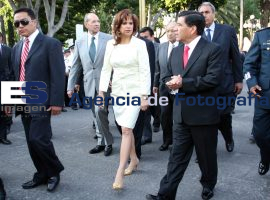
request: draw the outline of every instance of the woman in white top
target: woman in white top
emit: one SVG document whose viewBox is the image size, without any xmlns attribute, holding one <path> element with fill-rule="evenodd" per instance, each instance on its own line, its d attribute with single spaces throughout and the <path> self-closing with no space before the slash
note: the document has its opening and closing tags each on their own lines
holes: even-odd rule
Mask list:
<svg viewBox="0 0 270 200">
<path fill-rule="evenodd" d="M 107 91 L 112 71 L 113 71 L 112 86 L 112 90 L 111 95 L 114 99 L 113 109 L 117 123 L 122 127 L 122 139 L 120 151 L 120 161 L 113 185 L 113 189 L 123 189 L 123 181 L 124 175 L 130 175 L 137 167 L 139 161 L 136 155 L 133 130 L 140 111 L 139 109 L 146 110 L 148 106 L 147 96 L 150 94 L 150 71 L 148 54 L 145 42 L 133 36 L 137 32 L 138 24 L 138 18 L 127 9 L 125 9 L 116 14 L 113 24 L 114 39 L 108 41 L 105 54 L 103 67 L 101 73 L 99 90 L 99 96 L 104 97 L 104 92 Z M 137 100 L 138 98 L 137 105 L 131 103 L 134 96 Z M 126 169 L 127 162 L 130 156 L 130 164 Z M 117 105 L 116 99 L 121 97 Z"/>
</svg>

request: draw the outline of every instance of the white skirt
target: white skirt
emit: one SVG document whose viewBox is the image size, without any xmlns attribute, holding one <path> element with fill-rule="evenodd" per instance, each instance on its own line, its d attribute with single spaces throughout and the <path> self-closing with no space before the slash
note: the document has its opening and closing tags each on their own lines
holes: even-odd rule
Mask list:
<svg viewBox="0 0 270 200">
<path fill-rule="evenodd" d="M 122 105 L 124 106 L 117 105 L 113 105 L 113 109 L 115 117 L 115 118 L 117 122 L 121 127 L 125 127 L 133 129 L 135 126 L 140 110 L 140 106 L 138 105 Z"/>
</svg>

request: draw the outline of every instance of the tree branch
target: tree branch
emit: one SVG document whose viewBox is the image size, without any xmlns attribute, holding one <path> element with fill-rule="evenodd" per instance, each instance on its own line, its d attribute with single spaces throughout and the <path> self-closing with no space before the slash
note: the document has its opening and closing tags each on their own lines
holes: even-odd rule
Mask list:
<svg viewBox="0 0 270 200">
<path fill-rule="evenodd" d="M 32 0 L 26 0 L 26 3 L 27 7 L 32 9 L 33 11 L 33 7 Z"/>
<path fill-rule="evenodd" d="M 43 0 L 44 5 L 45 9 L 46 17 L 48 24 L 50 20 L 50 5 L 48 1 L 49 0 Z"/>
<path fill-rule="evenodd" d="M 15 4 L 13 0 L 8 0 L 9 3 L 12 8 L 13 11 L 17 10 L 17 6 Z"/>
<path fill-rule="evenodd" d="M 63 6 L 60 20 L 59 21 L 54 27 L 54 32 L 53 34 L 59 30 L 63 25 L 65 21 L 66 16 L 68 9 L 68 5 L 70 0 L 65 0 Z"/>
<path fill-rule="evenodd" d="M 55 15 L 56 5 L 56 0 L 52 0 L 51 3 L 50 16 L 50 20 L 49 24 L 50 22 L 50 27 L 53 28 L 55 19 Z"/>
</svg>

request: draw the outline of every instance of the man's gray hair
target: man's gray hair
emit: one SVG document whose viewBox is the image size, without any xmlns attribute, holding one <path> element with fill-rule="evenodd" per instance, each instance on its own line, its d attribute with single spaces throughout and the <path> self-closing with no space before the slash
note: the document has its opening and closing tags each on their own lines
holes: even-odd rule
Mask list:
<svg viewBox="0 0 270 200">
<path fill-rule="evenodd" d="M 212 3 L 208 2 L 203 2 L 198 8 L 198 12 L 202 6 L 209 6 L 211 9 L 213 13 L 215 13 L 215 9 L 216 10 L 214 5 Z"/>
<path fill-rule="evenodd" d="M 84 22 L 87 22 L 89 19 L 89 15 L 95 14 L 94 15 L 96 14 L 92 12 L 88 13 L 87 13 L 84 18 Z"/>
</svg>

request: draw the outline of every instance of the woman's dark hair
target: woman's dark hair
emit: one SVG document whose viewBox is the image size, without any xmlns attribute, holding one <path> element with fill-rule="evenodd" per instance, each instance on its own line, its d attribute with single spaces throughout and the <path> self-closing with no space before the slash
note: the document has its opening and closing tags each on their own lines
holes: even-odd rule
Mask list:
<svg viewBox="0 0 270 200">
<path fill-rule="evenodd" d="M 119 44 L 121 41 L 121 37 L 120 28 L 124 21 L 125 21 L 129 18 L 131 18 L 133 22 L 133 35 L 135 35 L 138 29 L 138 26 L 139 24 L 137 16 L 134 14 L 128 9 L 124 9 L 117 13 L 114 19 L 113 26 L 114 38 L 116 42 L 115 45 Z"/>
</svg>

